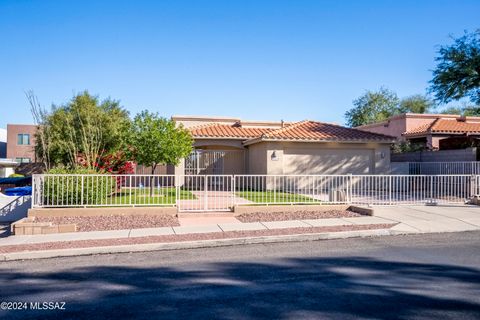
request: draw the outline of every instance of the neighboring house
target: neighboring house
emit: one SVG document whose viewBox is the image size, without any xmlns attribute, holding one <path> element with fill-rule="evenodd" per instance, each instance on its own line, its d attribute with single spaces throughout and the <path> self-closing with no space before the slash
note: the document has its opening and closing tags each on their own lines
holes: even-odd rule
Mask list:
<svg viewBox="0 0 480 320">
<path fill-rule="evenodd" d="M 426 148 L 436 150 L 457 149 L 478 144 L 480 144 L 480 117 L 464 117 L 457 115 L 431 114 L 417 114 L 407 113 L 391 117 L 384 121 L 357 127 L 360 130 L 394 136 L 403 141 L 409 141 L 413 143 L 417 143 L 424 144 Z"/>
<path fill-rule="evenodd" d="M 0 128 L 0 158 L 6 158 L 6 154 L 7 138 L 7 130 L 5 129 Z"/>
<path fill-rule="evenodd" d="M 15 169 L 19 164 L 15 161 L 11 159 L 1 158 L 0 159 L 0 178 L 3 178 L 11 176 L 10 175 L 15 173 Z"/>
<path fill-rule="evenodd" d="M 177 173 L 196 174 L 270 174 L 375 174 L 388 173 L 390 169 L 390 145 L 394 142 L 395 138 L 389 136 L 343 127 L 338 125 L 313 121 L 287 122 L 245 121 L 234 118 L 227 118 L 191 116 L 172 116 L 173 120 L 181 124 L 191 132 L 194 139 L 195 152 L 185 160 L 185 167 L 176 170 Z"/>
<path fill-rule="evenodd" d="M 11 124 L 7 124 L 7 151 L 6 158 L 13 159 L 19 163 L 28 163 L 35 162 L 36 159 L 35 154 L 35 133 L 37 129 L 37 125 Z"/>
</svg>

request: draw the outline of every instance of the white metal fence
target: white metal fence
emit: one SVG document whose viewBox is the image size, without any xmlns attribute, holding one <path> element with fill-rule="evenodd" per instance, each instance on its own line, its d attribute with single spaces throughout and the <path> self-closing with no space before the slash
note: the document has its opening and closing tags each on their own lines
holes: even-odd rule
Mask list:
<svg viewBox="0 0 480 320">
<path fill-rule="evenodd" d="M 428 202 L 447 203 L 462 203 L 474 195 L 480 194 L 480 175 L 474 175 L 52 175 L 34 175 L 32 186 L 33 192 L 32 207 L 70 207 L 133 206 L 177 206 L 179 211 L 220 211 L 229 210 L 236 205 L 309 204 L 336 204 L 340 203 L 382 205 L 411 204 L 420 204 Z"/>
<path fill-rule="evenodd" d="M 461 174 L 470 175 L 480 175 L 480 161 L 460 161 L 458 162 L 408 162 L 408 173 L 416 175 L 422 174 L 429 175 L 457 175 Z"/>
</svg>

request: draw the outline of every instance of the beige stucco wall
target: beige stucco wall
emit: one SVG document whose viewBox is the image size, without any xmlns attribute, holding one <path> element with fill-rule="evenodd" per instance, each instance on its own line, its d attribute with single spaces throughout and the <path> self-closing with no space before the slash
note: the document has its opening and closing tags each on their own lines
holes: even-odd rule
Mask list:
<svg viewBox="0 0 480 320">
<path fill-rule="evenodd" d="M 359 127 L 358 129 L 365 131 L 393 136 L 403 140 L 402 134 L 406 131 L 407 126 L 405 118 L 395 118 L 397 119 L 392 119 L 388 121 L 385 121 L 378 123 L 367 125 L 369 126 Z"/>
<path fill-rule="evenodd" d="M 372 143 L 368 144 L 346 143 L 305 143 L 283 142 L 263 142 L 249 146 L 249 174 L 351 174 L 387 174 L 390 170 L 390 150 L 388 144 L 384 144 Z M 272 156 L 275 151 L 277 160 L 272 160 Z"/>
<path fill-rule="evenodd" d="M 267 155 L 267 144 L 262 142 L 248 146 L 247 159 L 248 157 L 247 166 L 247 170 L 248 174 L 267 174 L 267 162 L 268 164 Z"/>
</svg>

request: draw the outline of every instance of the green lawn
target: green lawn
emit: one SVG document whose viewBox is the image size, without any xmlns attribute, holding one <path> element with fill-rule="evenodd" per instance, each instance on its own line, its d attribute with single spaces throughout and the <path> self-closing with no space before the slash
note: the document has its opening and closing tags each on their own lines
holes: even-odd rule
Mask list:
<svg viewBox="0 0 480 320">
<path fill-rule="evenodd" d="M 166 188 L 153 188 L 153 196 L 150 196 L 150 188 L 143 188 L 123 189 L 119 192 L 107 198 L 102 201 L 103 204 L 112 204 L 114 205 L 123 204 L 152 205 L 150 204 L 161 205 L 171 205 L 176 203 L 176 187 L 170 187 Z M 188 191 L 180 189 L 179 199 L 187 199 L 194 200 L 196 199 L 195 195 Z"/>
<path fill-rule="evenodd" d="M 282 192 L 264 191 L 244 191 L 240 192 L 237 192 L 236 195 L 243 198 L 256 203 L 321 203 L 321 201 L 302 195 Z"/>
</svg>

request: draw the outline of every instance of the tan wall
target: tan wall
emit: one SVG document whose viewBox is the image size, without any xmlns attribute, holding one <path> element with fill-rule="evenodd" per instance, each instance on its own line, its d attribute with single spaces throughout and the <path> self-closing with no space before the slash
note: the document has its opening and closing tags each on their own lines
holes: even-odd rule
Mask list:
<svg viewBox="0 0 480 320">
<path fill-rule="evenodd" d="M 30 158 L 31 162 L 35 162 L 35 154 L 34 150 L 35 146 L 35 139 L 34 135 L 37 127 L 34 125 L 7 124 L 7 158 L 15 159 L 16 158 Z M 17 134 L 30 134 L 30 145 L 17 145 Z"/>
<path fill-rule="evenodd" d="M 267 149 L 267 174 L 274 174 L 375 174 L 388 173 L 390 170 L 390 152 L 388 144 L 323 143 L 303 143 L 281 142 L 270 142 L 268 143 L 261 143 L 258 145 L 264 144 Z M 274 151 L 276 155 L 277 161 L 272 160 L 272 155 Z M 250 159 L 251 162 L 260 162 L 253 159 Z"/>
<path fill-rule="evenodd" d="M 115 215 L 171 215 L 173 216 L 177 214 L 177 207 L 97 207 L 95 208 L 36 208 L 28 210 L 28 217 L 49 217 L 72 216 L 92 216 Z"/>
<path fill-rule="evenodd" d="M 248 155 L 247 170 L 248 174 L 267 174 L 267 143 L 263 142 L 255 144 L 248 146 Z"/>
<path fill-rule="evenodd" d="M 403 139 L 401 134 L 405 132 L 407 127 L 405 118 L 392 119 L 392 120 L 379 123 L 375 124 L 368 125 L 367 127 L 360 127 L 361 130 L 375 133 L 388 135 Z"/>
</svg>

